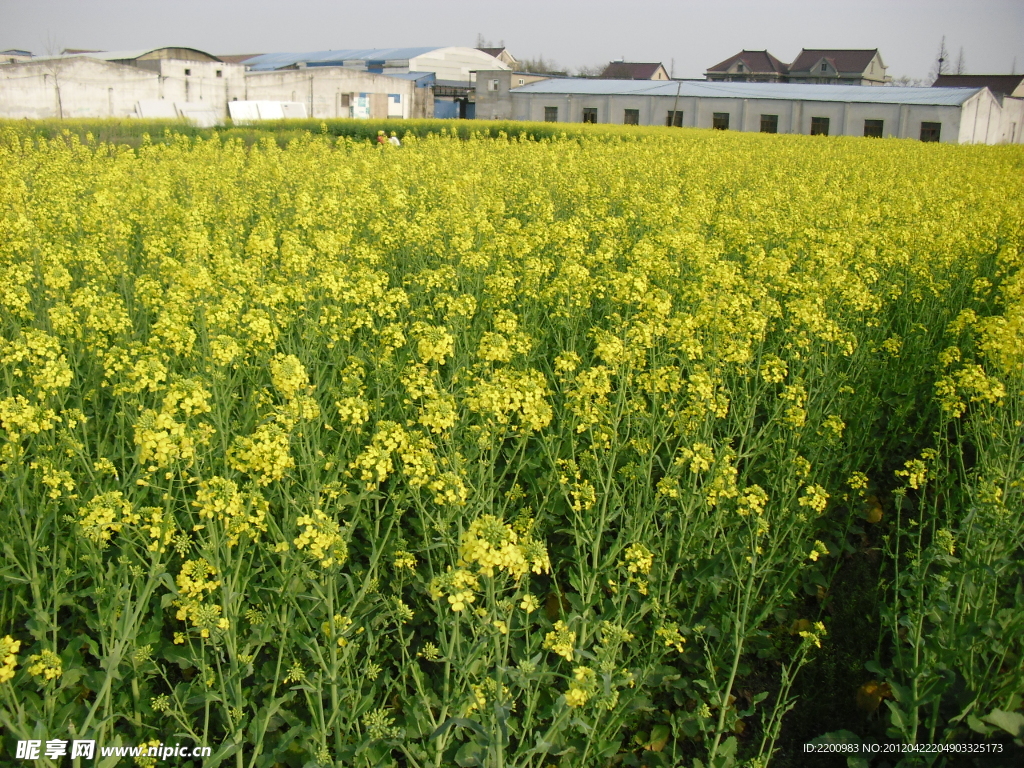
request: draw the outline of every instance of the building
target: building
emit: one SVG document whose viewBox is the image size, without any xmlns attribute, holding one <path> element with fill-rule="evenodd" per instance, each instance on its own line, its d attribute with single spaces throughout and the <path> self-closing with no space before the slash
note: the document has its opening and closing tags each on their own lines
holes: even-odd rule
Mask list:
<svg viewBox="0 0 1024 768">
<path fill-rule="evenodd" d="M 785 82 L 787 74 L 787 65 L 772 55 L 767 50 L 759 51 L 743 51 L 711 67 L 706 71 L 705 76 L 708 81 L 745 82 Z"/>
<path fill-rule="evenodd" d="M 532 83 L 551 79 L 550 75 L 503 70 L 493 70 L 477 72 L 477 86 L 475 94 L 475 119 L 496 119 L 509 120 L 513 118 L 511 93 L 513 89 Z"/>
<path fill-rule="evenodd" d="M 785 64 L 767 51 L 743 51 L 709 68 L 704 75 L 707 81 L 743 82 L 762 82 L 861 85 L 886 85 L 891 79 L 886 74 L 886 68 L 877 49 L 803 49 L 792 64 Z"/>
<path fill-rule="evenodd" d="M 622 60 L 610 62 L 598 78 L 605 79 L 632 80 L 655 80 L 666 81 L 671 79 L 669 74 L 660 62 L 655 63 L 627 62 Z"/>
<path fill-rule="evenodd" d="M 9 50 L 0 51 L 0 63 L 19 63 L 33 59 L 33 54 L 28 51 L 16 49 L 7 49 Z"/>
<path fill-rule="evenodd" d="M 509 69 L 508 65 L 481 49 L 460 47 L 424 48 L 356 49 L 299 53 L 278 53 L 264 54 L 242 62 L 249 72 L 276 71 L 291 69 L 310 69 L 322 67 L 340 67 L 391 76 L 431 75 L 434 79 L 431 85 L 432 112 L 426 112 L 424 116 L 448 118 L 474 118 L 476 70 Z"/>
<path fill-rule="evenodd" d="M 380 74 L 363 67 L 323 66 L 249 70 L 246 65 L 191 48 L 160 48 L 132 51 L 68 51 L 58 57 L 36 57 L 24 62 L 0 64 L 0 117 L 38 119 L 60 117 L 133 117 L 186 118 L 202 125 L 212 125 L 227 119 L 229 103 L 255 101 L 300 104 L 305 115 L 318 118 L 349 117 L 424 117 L 433 116 L 433 73 Z"/>
<path fill-rule="evenodd" d="M 87 117 L 94 118 L 140 116 L 137 103 L 162 101 L 180 105 L 175 114 L 192 113 L 204 124 L 226 117 L 228 101 L 245 97 L 244 68 L 192 48 L 160 48 L 134 51 L 68 53 L 53 57 L 35 57 L 25 62 L 0 65 L 0 117 L 19 118 Z"/>
<path fill-rule="evenodd" d="M 417 78 L 391 76 L 338 66 L 262 71 L 249 71 L 245 73 L 245 99 L 251 101 L 293 102 L 305 105 L 308 116 L 314 118 L 420 118 L 433 116 L 433 94 L 429 86 L 431 79 L 429 74 Z"/>
<path fill-rule="evenodd" d="M 514 69 L 519 66 L 519 62 L 509 53 L 505 47 L 499 47 L 495 48 L 489 47 L 480 47 L 476 49 L 497 59 L 511 68 Z"/>
<path fill-rule="evenodd" d="M 996 96 L 1008 96 L 1016 98 L 1024 98 L 1024 75 L 939 75 L 932 87 L 956 87 L 979 88 L 987 87 Z"/>
<path fill-rule="evenodd" d="M 804 49 L 788 67 L 787 82 L 800 83 L 885 86 L 887 80 L 885 66 L 877 49 Z"/>
<path fill-rule="evenodd" d="M 866 88 L 841 85 L 675 81 L 660 83 L 646 81 L 552 78 L 510 87 L 506 99 L 499 99 L 500 87 L 488 107 L 500 116 L 504 110 L 514 120 L 561 122 L 588 122 L 633 125 L 671 125 L 759 132 L 839 136 L 897 137 L 949 143 L 1024 143 L 1022 100 L 1004 99 L 1002 104 L 987 88 Z M 480 79 L 501 79 L 499 73 L 479 72 Z"/>
</svg>

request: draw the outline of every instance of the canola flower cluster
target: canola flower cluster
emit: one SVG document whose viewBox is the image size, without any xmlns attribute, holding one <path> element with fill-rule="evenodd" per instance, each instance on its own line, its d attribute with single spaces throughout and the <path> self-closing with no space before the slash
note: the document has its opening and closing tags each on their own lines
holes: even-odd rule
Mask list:
<svg viewBox="0 0 1024 768">
<path fill-rule="evenodd" d="M 296 136 L 291 145 L 169 135 L 126 148 L 68 135 L 38 140 L 23 127 L 0 127 L 0 514 L 11 550 L 1 609 L 0 680 L 92 680 L 95 651 L 61 653 L 77 666 L 73 677 L 43 637 L 101 637 L 84 613 L 65 611 L 62 595 L 81 592 L 105 611 L 106 627 L 131 617 L 147 586 L 159 594 L 143 611 L 151 654 L 132 655 L 136 674 L 111 680 L 108 719 L 150 700 L 158 714 L 249 740 L 274 705 L 306 730 L 289 743 L 283 729 L 255 736 L 274 760 L 312 760 L 353 745 L 408 739 L 406 758 L 421 760 L 412 712 L 469 713 L 490 729 L 497 711 L 516 710 L 514 743 L 535 745 L 542 734 L 570 756 L 570 730 L 592 716 L 593 743 L 625 744 L 654 726 L 643 713 L 678 709 L 683 752 L 696 755 L 742 731 L 736 705 L 715 708 L 760 678 L 724 683 L 717 670 L 781 669 L 756 653 L 814 653 L 837 634 L 833 615 L 769 645 L 764 640 L 805 611 L 808 594 L 826 604 L 838 556 L 856 557 L 869 542 L 916 535 L 920 551 L 888 565 L 935 559 L 937 593 L 967 582 L 948 573 L 986 542 L 1005 571 L 980 600 L 949 601 L 1010 621 L 1021 490 L 1016 464 L 1024 411 L 1024 189 L 1018 147 L 949 147 L 647 129 L 527 140 L 412 136 L 394 151 L 324 134 Z M 987 661 L 999 685 L 957 666 L 958 679 L 993 707 L 1018 705 L 998 692 L 1020 688 L 1009 665 Z M 84 722 L 80 686 L 68 685 L 55 709 Z M 679 681 L 676 702 L 650 681 L 652 668 Z M 976 466 L 961 477 L 952 458 L 967 444 Z M 294 683 L 304 694 L 273 703 L 262 700 Z M 185 669 L 168 691 L 159 673 L 175 663 Z M 331 707 L 335 744 L 315 723 Z M 737 605 L 771 618 L 745 627 Z M 1016 634 L 1007 631 L 1010 659 L 1024 655 Z M 988 656 L 976 648 L 939 669 Z M 560 696 L 576 719 L 556 720 Z M 704 624 L 727 615 L 730 631 Z M 879 643 L 910 643 L 897 631 Z"/>
</svg>

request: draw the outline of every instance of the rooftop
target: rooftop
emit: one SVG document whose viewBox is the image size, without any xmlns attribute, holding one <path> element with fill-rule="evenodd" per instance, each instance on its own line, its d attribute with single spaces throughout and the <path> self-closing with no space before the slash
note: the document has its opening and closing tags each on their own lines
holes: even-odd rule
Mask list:
<svg viewBox="0 0 1024 768">
<path fill-rule="evenodd" d="M 910 104 L 959 106 L 982 89 L 949 88 L 873 87 L 838 85 L 688 81 L 645 81 L 566 78 L 541 81 L 514 88 L 513 93 L 588 95 L 641 95 L 694 97 L 752 99 L 767 99 L 863 103 Z"/>
<path fill-rule="evenodd" d="M 737 61 L 742 61 L 752 73 L 776 73 L 785 74 L 787 70 L 786 65 L 766 50 L 756 51 L 743 51 L 707 69 L 710 72 L 725 72 Z"/>
<path fill-rule="evenodd" d="M 789 67 L 789 73 L 809 71 L 820 59 L 827 59 L 840 72 L 862 72 L 878 53 L 878 49 L 803 49 Z"/>
<path fill-rule="evenodd" d="M 292 52 L 262 54 L 242 62 L 253 70 L 272 70 L 294 66 L 299 63 L 315 62 L 320 63 L 336 62 L 339 66 L 345 61 L 405 61 L 442 49 L 439 47 L 409 47 L 405 48 L 350 49 L 326 50 L 300 53 Z"/>
</svg>

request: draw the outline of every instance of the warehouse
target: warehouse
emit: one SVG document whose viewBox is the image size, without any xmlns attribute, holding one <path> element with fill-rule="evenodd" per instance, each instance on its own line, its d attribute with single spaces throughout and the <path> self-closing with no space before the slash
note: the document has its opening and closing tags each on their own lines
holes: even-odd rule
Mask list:
<svg viewBox="0 0 1024 768">
<path fill-rule="evenodd" d="M 1024 100 L 1009 98 L 998 99 L 986 88 L 869 88 L 841 85 L 683 81 L 660 83 L 647 81 L 553 78 L 516 86 L 512 74 L 496 70 L 477 73 L 480 80 L 493 84 L 477 93 L 477 118 L 499 118 L 555 122 L 577 122 L 717 128 L 752 132 L 912 138 L 947 143 L 1024 143 Z"/>
</svg>

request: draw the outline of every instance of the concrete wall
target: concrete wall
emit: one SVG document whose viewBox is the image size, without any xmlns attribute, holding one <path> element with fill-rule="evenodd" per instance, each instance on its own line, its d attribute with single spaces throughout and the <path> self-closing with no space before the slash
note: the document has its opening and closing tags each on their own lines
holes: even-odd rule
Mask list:
<svg viewBox="0 0 1024 768">
<path fill-rule="evenodd" d="M 476 109 L 475 113 L 476 119 L 513 119 L 513 105 L 511 92 L 513 88 L 537 81 L 548 79 L 546 76 L 521 73 L 505 70 L 479 70 L 477 74 L 475 97 Z"/>
<path fill-rule="evenodd" d="M 828 136 L 864 136 L 865 120 L 882 120 L 884 137 L 920 139 L 922 122 L 941 123 L 940 138 L 941 143 L 1024 143 L 1024 100 L 1004 98 L 1003 107 L 985 90 L 959 106 L 916 105 L 828 102 L 779 99 L 748 99 L 636 95 L 602 95 L 521 93 L 512 88 L 509 95 L 512 119 L 539 121 L 545 120 L 545 107 L 558 107 L 558 122 L 582 122 L 584 108 L 597 109 L 597 123 L 624 124 L 625 109 L 639 110 L 639 125 L 666 126 L 669 110 L 683 111 L 683 127 L 713 128 L 714 113 L 729 114 L 729 130 L 760 132 L 761 114 L 778 115 L 778 133 L 810 134 L 812 118 L 823 117 L 829 119 Z M 480 93 L 478 89 L 478 115 L 488 117 L 481 112 Z"/>
<path fill-rule="evenodd" d="M 413 81 L 338 67 L 331 67 L 247 73 L 241 64 L 163 59 L 140 61 L 138 67 L 102 61 L 82 56 L 0 65 L 0 117 L 40 119 L 62 117 L 104 118 L 136 116 L 136 103 L 162 101 L 211 111 L 220 119 L 226 119 L 228 102 L 251 100 L 294 101 L 306 104 L 312 118 L 352 117 L 351 107 L 362 95 L 367 103 L 367 117 L 432 117 L 434 97 L 430 88 L 417 88 Z"/>
<path fill-rule="evenodd" d="M 0 65 L 0 117 L 39 119 L 65 117 L 108 118 L 133 116 L 138 100 L 161 99 L 161 76 L 155 72 L 84 58 L 62 58 Z"/>
<path fill-rule="evenodd" d="M 342 67 L 312 67 L 301 69 L 246 73 L 244 80 L 244 100 L 295 101 L 305 103 L 312 118 L 383 117 L 415 118 L 433 116 L 432 91 L 428 88 L 416 88 L 414 81 L 385 76 Z M 369 111 L 364 115 L 360 111 L 363 106 Z"/>
</svg>

